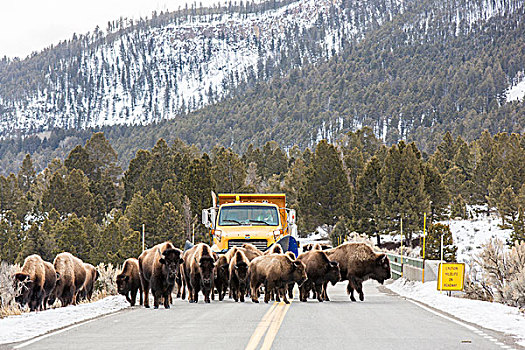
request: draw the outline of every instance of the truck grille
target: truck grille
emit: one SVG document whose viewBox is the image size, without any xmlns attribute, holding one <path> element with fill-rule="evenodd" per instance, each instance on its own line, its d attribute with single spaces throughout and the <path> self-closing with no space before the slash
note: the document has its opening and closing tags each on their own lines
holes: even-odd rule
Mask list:
<svg viewBox="0 0 525 350">
<path fill-rule="evenodd" d="M 240 247 L 245 243 L 249 243 L 253 244 L 256 248 L 262 251 L 264 251 L 267 247 L 267 240 L 261 239 L 256 240 L 244 239 L 234 239 L 228 241 L 228 249 L 229 249 L 235 246 Z"/>
</svg>

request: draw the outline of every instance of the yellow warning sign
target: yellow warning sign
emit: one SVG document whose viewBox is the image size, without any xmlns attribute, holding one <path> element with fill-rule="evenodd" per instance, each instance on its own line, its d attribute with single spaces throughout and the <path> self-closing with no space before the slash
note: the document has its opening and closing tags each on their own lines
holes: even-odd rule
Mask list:
<svg viewBox="0 0 525 350">
<path fill-rule="evenodd" d="M 464 287 L 464 277 L 465 267 L 464 263 L 441 263 L 439 266 L 437 289 L 447 291 L 462 291 Z"/>
</svg>

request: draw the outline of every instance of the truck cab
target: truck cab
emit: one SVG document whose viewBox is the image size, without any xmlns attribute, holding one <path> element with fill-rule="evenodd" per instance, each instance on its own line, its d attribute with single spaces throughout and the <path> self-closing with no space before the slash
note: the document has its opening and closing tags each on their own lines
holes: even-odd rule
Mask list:
<svg viewBox="0 0 525 350">
<path fill-rule="evenodd" d="M 209 228 L 213 239 L 212 248 L 215 252 L 229 249 L 235 246 L 241 246 L 245 243 L 251 243 L 260 250 L 264 250 L 278 240 L 287 235 L 293 234 L 295 230 L 295 211 L 286 207 L 286 199 L 285 194 L 218 194 L 218 201 L 214 200 L 214 207 L 203 210 L 202 221 L 205 226 Z"/>
</svg>

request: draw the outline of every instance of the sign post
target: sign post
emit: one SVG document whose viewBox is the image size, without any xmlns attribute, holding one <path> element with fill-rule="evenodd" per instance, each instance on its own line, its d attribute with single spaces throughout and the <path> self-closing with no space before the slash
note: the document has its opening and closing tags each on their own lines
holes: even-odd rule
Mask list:
<svg viewBox="0 0 525 350">
<path fill-rule="evenodd" d="M 142 227 L 142 251 L 146 250 L 145 249 L 145 224 L 143 224 Z"/>
<path fill-rule="evenodd" d="M 425 281 L 425 256 L 426 238 L 426 211 L 424 214 L 424 221 L 423 240 L 423 258 L 422 256 L 423 262 L 422 279 L 422 283 L 426 282 Z"/>
<path fill-rule="evenodd" d="M 401 256 L 401 277 L 403 277 L 403 219 L 401 216 L 400 225 L 401 243 L 401 250 L 400 248 Z"/>
<path fill-rule="evenodd" d="M 441 291 L 443 290 L 448 291 L 462 291 L 464 287 L 464 281 L 465 263 L 440 263 L 439 267 L 439 271 L 437 285 L 437 289 Z"/>
</svg>

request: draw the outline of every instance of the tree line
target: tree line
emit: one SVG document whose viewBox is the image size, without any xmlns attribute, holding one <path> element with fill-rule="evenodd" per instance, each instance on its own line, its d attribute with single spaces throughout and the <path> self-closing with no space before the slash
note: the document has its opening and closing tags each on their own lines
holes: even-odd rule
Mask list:
<svg viewBox="0 0 525 350">
<path fill-rule="evenodd" d="M 368 234 L 379 241 L 379 234 L 398 233 L 401 219 L 408 239 L 421 232 L 424 211 L 430 223 L 449 217 L 468 217 L 466 205 L 485 205 L 486 210 L 497 210 L 504 226 L 513 228 L 512 242 L 525 240 L 524 210 L 525 206 L 525 136 L 503 133 L 492 136 L 486 131 L 475 141 L 468 143 L 460 137 L 454 139 L 448 132 L 432 155 L 421 152 L 414 143 L 400 142 L 388 148 L 370 129 L 366 128 L 348 133 L 333 145 L 324 140 L 317 143 L 314 149 L 294 147 L 283 151 L 276 142 L 268 142 L 261 149 L 250 145 L 242 155 L 222 146 L 215 146 L 209 154 L 179 140 L 169 143 L 160 138 L 152 149 L 138 151 L 125 171 L 118 165 L 118 155 L 103 133 L 94 133 L 86 143 L 73 148 L 64 160 L 53 159 L 42 172 L 36 172 L 29 153 L 24 159 L 18 173 L 0 177 L 0 259 L 10 262 L 21 262 L 25 256 L 35 253 L 50 261 L 58 252 L 69 251 L 84 260 L 96 264 L 103 262 L 119 263 L 129 256 L 137 256 L 141 251 L 141 232 L 144 224 L 146 246 L 150 247 L 159 241 L 170 240 L 178 247 L 195 234 L 197 240 L 210 241 L 206 231 L 199 221 L 201 210 L 211 206 L 211 192 L 286 192 L 289 206 L 298 210 L 299 233 L 304 235 L 324 225 L 332 236 L 345 235 L 351 231 Z"/>
</svg>

